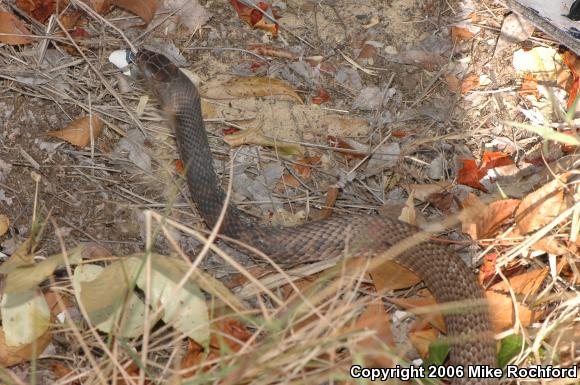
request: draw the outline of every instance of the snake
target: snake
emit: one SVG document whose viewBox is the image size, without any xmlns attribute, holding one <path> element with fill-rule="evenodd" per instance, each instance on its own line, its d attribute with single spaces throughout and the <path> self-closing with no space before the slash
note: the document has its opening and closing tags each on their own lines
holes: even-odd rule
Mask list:
<svg viewBox="0 0 580 385">
<path fill-rule="evenodd" d="M 336 215 L 294 226 L 268 226 L 248 220 L 233 203 L 229 202 L 213 165 L 213 160 L 202 115 L 200 95 L 197 88 L 180 68 L 164 55 L 145 49 L 141 49 L 130 57 L 164 112 L 167 123 L 174 131 L 180 158 L 184 165 L 185 178 L 192 199 L 209 229 L 219 225 L 219 233 L 260 250 L 281 266 L 289 266 L 351 255 L 372 257 L 380 255 L 393 246 L 418 235 L 418 228 L 395 219 L 378 215 Z M 456 385 L 491 385 L 500 382 L 494 378 L 472 378 L 468 376 L 468 367 L 484 365 L 493 368 L 497 366 L 496 344 L 494 340 L 489 310 L 481 287 L 466 264 L 457 254 L 450 252 L 442 245 L 427 240 L 411 246 L 396 256 L 393 261 L 417 274 L 439 303 L 463 304 L 443 313 L 450 345 L 450 364 L 465 369 L 451 381 Z M 225 204 L 225 214 L 220 217 Z"/>
</svg>

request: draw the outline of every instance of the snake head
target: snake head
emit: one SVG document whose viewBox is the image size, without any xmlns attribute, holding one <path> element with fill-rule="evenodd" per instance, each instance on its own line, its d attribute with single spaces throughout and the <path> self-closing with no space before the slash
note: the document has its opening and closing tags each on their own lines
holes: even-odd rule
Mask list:
<svg viewBox="0 0 580 385">
<path fill-rule="evenodd" d="M 135 56 L 135 61 L 143 77 L 149 81 L 157 83 L 170 83 L 174 78 L 180 69 L 164 55 L 151 51 L 142 48 Z"/>
</svg>

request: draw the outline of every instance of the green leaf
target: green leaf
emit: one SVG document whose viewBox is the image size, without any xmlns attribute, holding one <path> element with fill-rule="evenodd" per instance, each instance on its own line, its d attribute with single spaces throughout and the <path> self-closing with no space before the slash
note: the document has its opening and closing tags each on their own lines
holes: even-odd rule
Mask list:
<svg viewBox="0 0 580 385">
<path fill-rule="evenodd" d="M 522 336 L 514 335 L 510 335 L 501 340 L 501 345 L 500 350 L 498 354 L 498 363 L 500 368 L 504 369 L 511 359 L 521 352 L 524 345 L 524 339 Z"/>
</svg>

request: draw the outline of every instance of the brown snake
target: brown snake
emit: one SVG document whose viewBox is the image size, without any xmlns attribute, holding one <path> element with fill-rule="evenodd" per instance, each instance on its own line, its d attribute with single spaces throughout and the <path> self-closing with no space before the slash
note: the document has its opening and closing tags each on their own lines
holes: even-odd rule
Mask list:
<svg viewBox="0 0 580 385">
<path fill-rule="evenodd" d="M 349 254 L 373 256 L 386 250 L 393 245 L 416 234 L 418 229 L 397 220 L 377 216 L 351 215 L 338 216 L 293 227 L 267 227 L 245 222 L 234 204 L 229 204 L 220 228 L 221 233 L 257 248 L 281 265 L 295 265 L 343 255 L 347 250 Z M 451 364 L 465 367 L 465 377 L 453 379 L 453 384 L 495 384 L 499 380 L 467 378 L 467 365 L 481 365 L 496 366 L 496 352 L 488 310 L 484 300 L 483 292 L 469 269 L 460 258 L 433 242 L 423 242 L 408 249 L 396 257 L 396 262 L 418 274 L 439 302 L 461 302 L 464 307 L 447 313 L 444 317 L 452 343 Z M 215 171 L 202 117 L 199 92 L 188 78 L 165 56 L 142 49 L 136 54 L 135 61 L 166 114 L 169 124 L 174 128 L 181 159 L 185 164 L 187 182 L 191 195 L 207 225 L 211 228 L 216 225 L 226 197 Z"/>
</svg>

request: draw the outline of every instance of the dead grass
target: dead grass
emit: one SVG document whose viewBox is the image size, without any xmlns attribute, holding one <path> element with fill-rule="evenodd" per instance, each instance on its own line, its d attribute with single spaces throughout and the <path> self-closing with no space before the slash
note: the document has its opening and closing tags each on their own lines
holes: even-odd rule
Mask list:
<svg viewBox="0 0 580 385">
<path fill-rule="evenodd" d="M 347 371 L 354 362 L 383 367 L 416 361 L 420 343 L 410 344 L 407 335 L 427 329 L 427 324 L 379 297 L 368 273 L 377 261 L 330 261 L 284 270 L 256 262 L 208 233 L 189 203 L 185 186 L 175 171 L 175 142 L 154 102 L 142 99 L 146 92 L 107 63 L 107 54 L 137 40 L 143 31 L 126 26 L 140 21 L 119 9 L 106 16 L 88 11 L 86 29 L 92 37 L 77 41 L 55 20 L 47 27 L 29 19 L 27 24 L 36 37 L 33 46 L 0 46 L 0 212 L 11 220 L 7 235 L 0 235 L 1 255 L 11 257 L 30 238 L 25 254 L 39 261 L 55 253 L 65 253 L 67 262 L 39 286 L 39 292 L 58 294 L 55 306 L 50 347 L 31 361 L 0 369 L 0 378 L 7 384 L 162 384 L 241 383 L 265 384 L 353 383 Z M 505 9 L 491 0 L 477 4 L 475 25 L 482 28 L 473 38 L 456 44 L 443 56 L 446 63 L 433 70 L 393 62 L 388 45 L 400 53 L 409 51 L 427 35 L 450 40 L 446 32 L 461 10 L 455 2 L 399 1 L 384 2 L 371 0 L 361 3 L 288 1 L 280 41 L 305 56 L 324 56 L 318 75 L 282 59 L 258 57 L 248 49 L 248 43 L 263 43 L 264 34 L 241 23 L 227 3 L 207 3 L 214 18 L 194 33 L 165 35 L 160 26 L 145 35 L 144 44 L 176 46 L 191 63 L 190 69 L 207 82 L 220 75 L 258 74 L 280 78 L 299 89 L 306 105 L 297 109 L 280 102 L 259 100 L 248 104 L 219 100 L 208 125 L 212 150 L 225 185 L 231 181 L 231 199 L 256 220 L 269 220 L 282 209 L 286 223 L 300 222 L 298 212 L 315 219 L 330 207 L 335 212 L 390 213 L 399 216 L 407 198 L 407 184 L 433 185 L 436 179 L 455 181 L 463 159 L 481 159 L 485 151 L 509 151 L 518 163 L 546 145 L 540 137 L 503 121 L 523 121 L 520 107 L 531 107 L 531 102 L 517 93 L 518 86 L 509 50 L 491 61 Z M 512 364 L 570 367 L 580 362 L 578 271 L 577 245 L 579 224 L 578 183 L 572 179 L 564 188 L 568 205 L 530 235 L 509 232 L 518 223 L 502 223 L 501 232 L 475 242 L 449 229 L 455 248 L 476 267 L 490 255 L 495 257 L 490 282 L 505 282 L 510 289 L 500 294 L 542 314 L 536 320 L 524 320 L 517 305 L 512 327 L 496 335 L 497 341 L 513 335 L 523 337 L 525 344 L 513 357 Z M 157 321 L 163 310 L 145 307 L 144 333 L 131 339 L 98 330 L 75 298 L 69 252 L 80 243 L 87 254 L 83 263 L 107 265 L 132 255 L 166 254 L 186 263 L 187 273 L 177 282 L 172 295 L 180 292 L 190 276 L 205 292 L 212 328 L 211 347 L 202 348 L 170 324 Z M 233 126 L 240 128 L 260 127 L 268 140 L 284 140 L 322 158 L 306 179 L 293 159 L 272 149 L 249 144 L 236 151 L 232 168 L 232 151 L 223 143 L 222 130 Z M 505 196 L 522 198 L 566 170 L 576 172 L 575 152 L 562 167 L 555 164 L 565 158 L 562 153 L 543 162 L 550 167 L 496 177 L 503 189 L 478 194 L 487 203 Z M 454 216 L 470 187 L 456 185 L 441 192 L 438 200 L 410 202 L 420 225 Z M 63 128 L 82 115 L 97 115 L 105 125 L 104 133 L 82 149 L 47 138 L 46 132 Z M 354 68 L 364 86 L 394 88 L 394 94 L 378 107 L 367 110 L 351 108 L 360 91 L 353 80 L 339 82 L 336 73 L 342 68 Z M 549 273 L 536 292 L 525 295 L 513 288 L 511 279 L 518 274 L 548 267 Z M 493 74 L 491 82 L 463 96 L 451 89 L 449 76 Z M 399 143 L 396 163 L 378 171 L 365 169 L 368 157 L 390 164 L 383 143 Z M 311 128 L 320 126 L 313 116 L 335 114 L 338 142 Z M 535 251 L 532 245 L 550 237 L 560 240 L 567 252 L 557 256 Z M 284 112 L 290 122 L 284 129 L 307 128 L 282 137 L 271 125 Z M 354 62 L 366 41 L 383 43 L 372 58 Z M 313 108 L 309 101 L 322 88 L 330 93 L 332 102 Z M 235 180 L 245 174 L 244 184 L 263 187 L 246 197 Z M 422 286 L 386 293 L 398 299 L 417 294 Z M 527 43 L 546 47 L 555 43 L 538 32 Z M 38 239 L 31 239 L 32 223 L 47 225 Z M 299 180 L 298 189 L 279 181 L 283 173 Z M 148 306 L 153 301 L 149 285 L 138 293 Z M 152 264 L 146 258 L 143 267 L 148 285 L 152 279 Z M 549 378 L 546 384 L 572 384 L 578 380 Z M 327 202 L 327 195 L 338 186 L 341 192 L 336 202 Z M 433 178 L 435 159 L 441 159 L 441 168 Z M 369 27 L 375 15 L 382 21 L 377 28 Z M 555 268 L 566 260 L 566 274 Z M 10 164 L 11 171 L 3 172 L 2 161 Z M 125 321 L 122 316 L 116 323 L 117 331 Z"/>
</svg>

